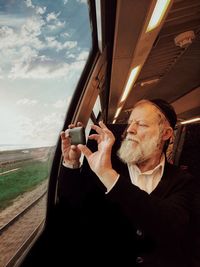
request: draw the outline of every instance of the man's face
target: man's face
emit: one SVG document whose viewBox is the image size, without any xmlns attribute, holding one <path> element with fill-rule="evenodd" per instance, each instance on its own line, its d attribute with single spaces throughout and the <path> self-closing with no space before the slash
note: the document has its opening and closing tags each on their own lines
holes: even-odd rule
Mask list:
<svg viewBox="0 0 200 267">
<path fill-rule="evenodd" d="M 159 124 L 159 118 L 155 107 L 148 103 L 144 103 L 135 107 L 131 114 L 129 122 L 130 124 L 127 130 L 126 136 L 122 143 L 120 148 L 118 152 L 118 155 L 121 160 L 126 163 L 132 163 L 137 164 L 143 162 L 148 159 L 156 155 L 161 152 L 161 130 Z"/>
</svg>

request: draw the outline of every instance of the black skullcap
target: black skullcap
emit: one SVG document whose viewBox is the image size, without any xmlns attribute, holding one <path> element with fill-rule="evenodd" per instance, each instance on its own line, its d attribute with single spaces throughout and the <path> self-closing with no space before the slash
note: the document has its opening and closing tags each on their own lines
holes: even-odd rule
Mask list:
<svg viewBox="0 0 200 267">
<path fill-rule="evenodd" d="M 154 100 L 149 100 L 152 104 L 156 106 L 164 115 L 170 124 L 170 126 L 174 129 L 175 126 L 177 121 L 177 116 L 174 109 L 172 105 L 171 105 L 166 101 L 162 99 L 152 99 Z"/>
</svg>

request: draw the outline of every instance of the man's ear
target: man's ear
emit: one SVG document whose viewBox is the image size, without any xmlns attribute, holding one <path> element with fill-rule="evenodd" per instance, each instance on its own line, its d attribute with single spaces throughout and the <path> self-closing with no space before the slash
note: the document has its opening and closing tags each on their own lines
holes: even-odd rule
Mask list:
<svg viewBox="0 0 200 267">
<path fill-rule="evenodd" d="M 162 140 L 163 139 L 165 141 L 169 139 L 170 139 L 171 136 L 173 136 L 173 129 L 170 127 L 166 127 L 163 132 Z"/>
</svg>

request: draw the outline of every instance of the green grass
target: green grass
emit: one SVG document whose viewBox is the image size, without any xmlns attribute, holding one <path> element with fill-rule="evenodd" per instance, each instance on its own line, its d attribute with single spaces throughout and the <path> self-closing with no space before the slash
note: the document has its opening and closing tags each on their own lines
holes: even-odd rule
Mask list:
<svg viewBox="0 0 200 267">
<path fill-rule="evenodd" d="M 11 172 L 0 176 L 0 210 L 4 209 L 6 207 L 11 204 L 16 197 L 32 189 L 41 182 L 46 179 L 49 175 L 49 165 L 48 161 L 46 162 L 33 161 L 31 162 L 27 162 L 20 166 L 12 166 L 11 170 L 17 167 L 21 167 L 20 169 L 14 172 Z"/>
</svg>

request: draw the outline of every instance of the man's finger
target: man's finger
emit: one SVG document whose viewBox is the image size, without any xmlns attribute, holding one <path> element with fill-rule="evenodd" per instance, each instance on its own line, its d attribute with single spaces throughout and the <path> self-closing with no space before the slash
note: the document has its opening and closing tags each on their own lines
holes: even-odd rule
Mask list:
<svg viewBox="0 0 200 267">
<path fill-rule="evenodd" d="M 87 137 L 89 138 L 87 139 L 94 140 L 98 141 L 100 137 L 98 134 L 93 134 Z"/>
<path fill-rule="evenodd" d="M 75 151 L 76 149 L 77 151 L 77 146 L 75 145 L 71 145 L 71 149 Z"/>
<path fill-rule="evenodd" d="M 74 128 L 75 126 L 75 124 L 69 124 L 68 127 L 70 129 Z"/>
<path fill-rule="evenodd" d="M 99 134 L 103 133 L 103 131 L 100 127 L 96 125 L 92 125 L 91 128 L 93 129 Z"/>
<path fill-rule="evenodd" d="M 77 122 L 77 126 L 81 127 L 82 125 L 83 127 L 83 123 L 81 122 Z"/>
<path fill-rule="evenodd" d="M 87 158 L 88 160 L 88 158 L 92 153 L 90 149 L 86 146 L 81 144 L 77 145 L 77 146 L 80 150 L 85 156 Z"/>
<path fill-rule="evenodd" d="M 107 126 L 102 122 L 104 121 L 100 121 L 99 124 L 99 126 L 103 129 L 108 129 Z"/>
<path fill-rule="evenodd" d="M 63 130 L 60 134 L 62 142 L 63 141 L 69 140 L 69 139 L 68 132 L 67 134 L 65 130 L 65 133 Z"/>
<path fill-rule="evenodd" d="M 60 134 L 62 140 L 65 139 L 65 132 L 63 130 Z"/>
</svg>

